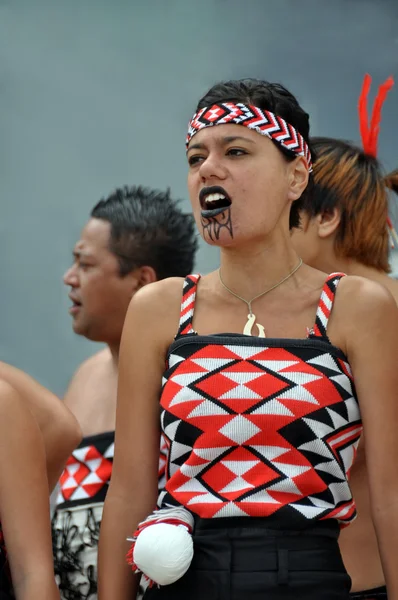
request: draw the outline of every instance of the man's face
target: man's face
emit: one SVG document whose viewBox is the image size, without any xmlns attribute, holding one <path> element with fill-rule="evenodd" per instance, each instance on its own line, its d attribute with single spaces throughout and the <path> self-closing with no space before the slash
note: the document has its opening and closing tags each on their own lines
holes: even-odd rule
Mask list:
<svg viewBox="0 0 398 600">
<path fill-rule="evenodd" d="M 111 225 L 107 221 L 91 218 L 82 231 L 80 240 L 76 244 L 73 252 L 74 262 L 64 275 L 64 283 L 71 288 L 69 296 L 73 304 L 69 311 L 73 319 L 73 328 L 76 333 L 94 341 L 99 341 L 107 343 L 119 342 L 127 309 L 134 289 L 134 278 L 131 273 L 124 277 L 120 275 L 117 257 L 109 249 Z"/>
</svg>

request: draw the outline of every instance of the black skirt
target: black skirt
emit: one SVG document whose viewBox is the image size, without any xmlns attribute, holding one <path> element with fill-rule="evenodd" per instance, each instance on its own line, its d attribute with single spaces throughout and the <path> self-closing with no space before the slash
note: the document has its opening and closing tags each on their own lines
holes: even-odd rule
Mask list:
<svg viewBox="0 0 398 600">
<path fill-rule="evenodd" d="M 371 589 L 359 592 L 355 592 L 350 595 L 350 600 L 388 600 L 387 593 L 387 589 L 385 585 L 380 587 Z"/>
<path fill-rule="evenodd" d="M 10 568 L 9 565 L 8 558 L 1 526 L 0 527 L 0 600 L 11 600 L 15 599 L 13 591 Z"/>
<path fill-rule="evenodd" d="M 147 589 L 143 600 L 349 600 L 351 581 L 344 567 L 338 544 L 338 525 L 334 522 L 322 522 L 307 530 L 295 531 L 269 530 L 266 518 L 238 518 L 200 519 L 195 524 L 194 536 L 194 558 L 188 571 L 181 579 L 170 585 Z"/>
</svg>

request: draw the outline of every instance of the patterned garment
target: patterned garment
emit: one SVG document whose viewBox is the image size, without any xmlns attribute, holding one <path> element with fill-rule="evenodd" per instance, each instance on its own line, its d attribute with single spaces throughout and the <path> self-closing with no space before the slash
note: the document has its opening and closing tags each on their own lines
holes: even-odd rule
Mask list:
<svg viewBox="0 0 398 600">
<path fill-rule="evenodd" d="M 69 458 L 59 482 L 60 486 L 55 514 L 52 521 L 55 573 L 62 600 L 95 600 L 97 596 L 97 551 L 103 506 L 111 476 L 114 450 L 114 432 L 111 431 L 91 436 L 85 437 Z"/>
<path fill-rule="evenodd" d="M 55 513 L 52 520 L 53 550 L 56 577 L 62 600 L 97 600 L 97 553 L 103 506 L 111 477 L 114 451 L 114 430 L 91 436 L 85 437 L 69 458 L 59 482 L 60 486 Z M 163 489 L 165 482 L 165 472 L 167 445 L 162 437 L 159 464 L 159 489 Z"/>
<path fill-rule="evenodd" d="M 189 124 L 186 139 L 186 146 L 188 146 L 191 139 L 197 132 L 204 128 L 216 125 L 229 124 L 238 124 L 246 127 L 268 137 L 294 156 L 305 156 L 310 173 L 312 169 L 311 153 L 305 140 L 298 130 L 288 123 L 281 117 L 271 112 L 252 105 L 246 105 L 242 103 L 225 102 L 202 108 L 193 116 Z"/>
<path fill-rule="evenodd" d="M 185 280 L 179 332 L 169 350 L 161 398 L 161 428 L 169 443 L 166 490 L 159 495 L 159 506 L 182 505 L 201 518 L 249 516 L 267 518 L 270 527 L 300 529 L 322 519 L 337 519 L 342 526 L 354 519 L 356 511 L 348 482 L 348 478 L 362 430 L 359 408 L 349 364 L 343 352 L 331 344 L 326 333 L 336 289 L 343 274 L 331 274 L 325 283 L 316 314 L 316 322 L 307 339 L 280 339 L 260 338 L 236 334 L 199 336 L 192 327 L 198 275 L 191 275 Z"/>
<path fill-rule="evenodd" d="M 104 501 L 111 476 L 114 450 L 114 432 L 110 431 L 84 438 L 78 447 L 69 458 L 60 479 L 60 489 L 57 500 L 57 509 L 85 504 L 90 504 Z"/>
</svg>

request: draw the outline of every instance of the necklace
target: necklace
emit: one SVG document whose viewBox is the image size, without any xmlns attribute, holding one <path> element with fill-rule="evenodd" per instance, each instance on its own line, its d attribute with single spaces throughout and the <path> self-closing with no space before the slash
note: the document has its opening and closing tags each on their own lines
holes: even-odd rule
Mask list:
<svg viewBox="0 0 398 600">
<path fill-rule="evenodd" d="M 258 337 L 262 338 L 266 337 L 264 327 L 260 324 L 256 322 L 256 315 L 252 311 L 252 303 L 259 298 L 265 295 L 281 285 L 287 280 L 302 266 L 303 262 L 301 257 L 297 266 L 286 276 L 281 280 L 277 283 L 263 292 L 257 295 L 250 300 L 249 301 L 232 291 L 224 282 L 221 275 L 221 271 L 219 268 L 218 273 L 220 282 L 225 289 L 232 295 L 244 302 L 245 302 L 249 310 L 248 319 L 245 325 L 243 332 L 246 335 L 252 335 L 252 328 L 255 323 L 259 332 Z"/>
</svg>

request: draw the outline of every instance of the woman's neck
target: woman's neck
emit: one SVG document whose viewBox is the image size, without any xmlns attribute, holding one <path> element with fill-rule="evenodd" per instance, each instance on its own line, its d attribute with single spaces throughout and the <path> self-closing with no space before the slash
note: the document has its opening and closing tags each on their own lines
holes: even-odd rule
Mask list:
<svg viewBox="0 0 398 600">
<path fill-rule="evenodd" d="M 286 243 L 285 245 L 252 245 L 246 248 L 239 247 L 239 249 L 229 248 L 222 248 L 220 270 L 224 283 L 236 292 L 247 298 L 251 298 L 277 283 L 292 272 L 299 263 L 300 259 L 290 244 Z"/>
</svg>

